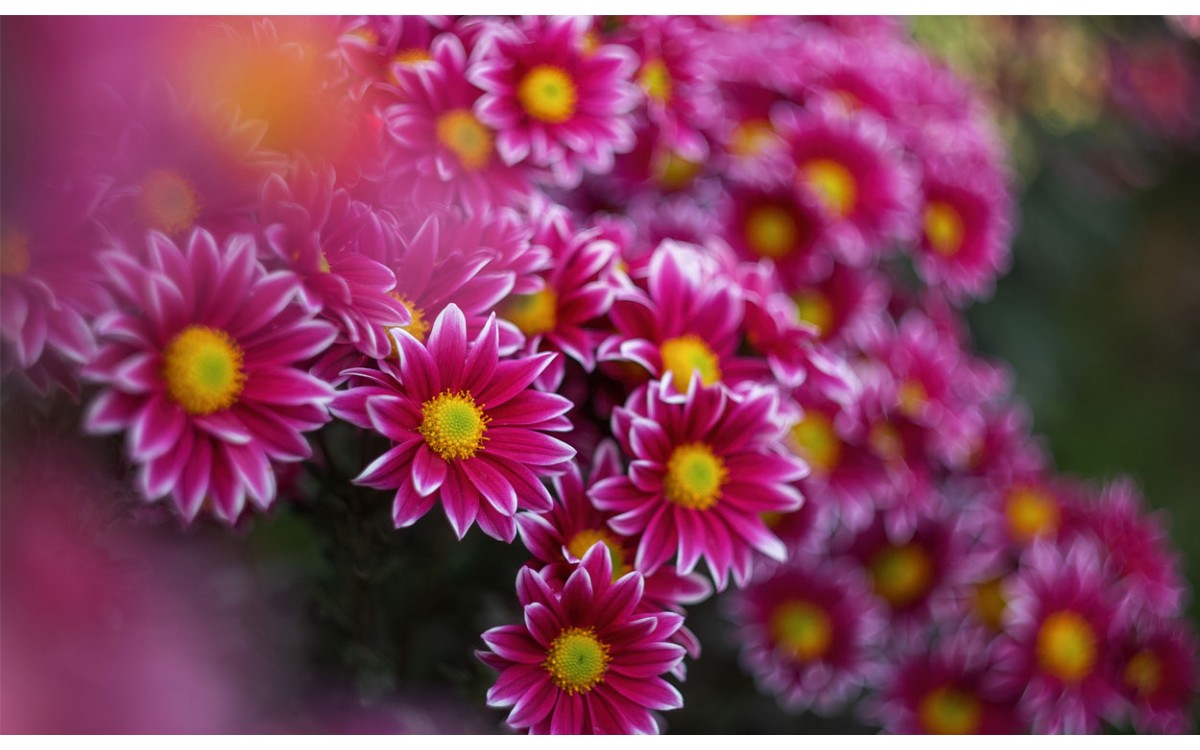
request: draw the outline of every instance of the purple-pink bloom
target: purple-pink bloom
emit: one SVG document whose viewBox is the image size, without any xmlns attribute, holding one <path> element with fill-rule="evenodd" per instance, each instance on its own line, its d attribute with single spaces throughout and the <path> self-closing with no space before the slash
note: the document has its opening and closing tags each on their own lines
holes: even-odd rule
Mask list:
<svg viewBox="0 0 1200 750">
<path fill-rule="evenodd" d="M 461 310 L 451 303 L 436 317 L 426 345 L 403 329 L 392 329 L 399 361 L 379 360 L 378 369 L 358 368 L 348 371 L 360 384 L 338 395 L 332 406 L 335 415 L 365 429 L 373 429 L 394 442 L 392 447 L 363 470 L 355 482 L 372 488 L 396 490 L 392 514 L 397 528 L 409 526 L 428 512 L 439 498 L 453 529 L 461 539 L 476 520 L 484 533 L 508 542 L 516 536 L 514 516 L 519 508 L 545 512 L 553 503 L 540 478 L 561 471 L 576 451 L 545 432 L 570 429 L 565 413 L 573 404 L 563 397 L 530 389 L 532 383 L 558 354 L 548 353 L 502 361 L 499 356 L 499 332 L 494 314 L 473 341 L 468 341 L 466 320 Z"/>
<path fill-rule="evenodd" d="M 658 734 L 658 726 L 652 712 L 680 708 L 683 700 L 678 691 L 661 677 L 681 662 L 685 649 L 668 641 L 684 622 L 681 615 L 669 612 L 645 613 L 638 607 L 643 598 L 643 577 L 635 570 L 615 579 L 608 551 L 603 543 L 593 545 L 559 591 L 531 568 L 522 568 L 517 579 L 517 596 L 524 609 L 524 624 L 500 626 L 485 632 L 482 637 L 489 650 L 476 652 L 478 657 L 501 674 L 488 692 L 489 706 L 511 709 L 506 721 L 512 727 L 538 734 Z"/>
</svg>

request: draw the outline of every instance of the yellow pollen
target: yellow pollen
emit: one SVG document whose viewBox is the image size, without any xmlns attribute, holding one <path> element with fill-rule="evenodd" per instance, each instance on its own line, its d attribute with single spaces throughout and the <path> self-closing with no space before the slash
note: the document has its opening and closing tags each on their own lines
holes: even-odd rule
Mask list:
<svg viewBox="0 0 1200 750">
<path fill-rule="evenodd" d="M 874 452 L 885 462 L 893 463 L 903 459 L 904 447 L 902 438 L 895 426 L 887 422 L 874 424 L 868 434 L 868 443 Z"/>
<path fill-rule="evenodd" d="M 610 661 L 609 646 L 598 639 L 593 628 L 572 627 L 563 631 L 551 644 L 543 666 L 551 675 L 557 686 L 569 694 L 586 693 L 602 682 Z"/>
<path fill-rule="evenodd" d="M 686 393 L 693 371 L 699 371 L 702 385 L 711 385 L 719 381 L 721 377 L 718 357 L 701 338 L 692 333 L 663 341 L 660 351 L 664 369 L 672 374 L 672 380 L 675 387 L 680 393 Z"/>
<path fill-rule="evenodd" d="M 557 295 L 553 289 L 545 287 L 539 291 L 529 294 L 512 296 L 502 304 L 500 315 L 514 324 L 528 337 L 549 332 L 555 329 L 557 322 Z"/>
<path fill-rule="evenodd" d="M 950 686 L 944 686 L 931 691 L 922 699 L 918 709 L 918 714 L 922 729 L 929 734 L 938 735 L 960 735 L 977 734 L 981 728 L 983 716 L 983 708 L 979 699 L 971 694 Z"/>
<path fill-rule="evenodd" d="M 722 459 L 715 455 L 707 444 L 696 442 L 675 447 L 668 461 L 664 487 L 668 500 L 682 507 L 695 510 L 706 510 L 714 506 L 721 498 L 721 489 L 729 474 Z"/>
<path fill-rule="evenodd" d="M 444 459 L 467 459 L 473 457 L 483 446 L 487 425 L 491 420 L 475 402 L 471 394 L 465 390 L 455 393 L 447 390 L 422 404 L 422 420 L 419 431 L 430 448 Z"/>
<path fill-rule="evenodd" d="M 763 257 L 777 260 L 785 257 L 795 250 L 800 233 L 796 221 L 788 210 L 779 206 L 767 205 L 754 208 L 747 217 L 744 230 L 747 243 L 754 252 Z"/>
<path fill-rule="evenodd" d="M 429 51 L 421 48 L 410 48 L 398 52 L 393 58 L 394 62 L 407 65 L 423 62 L 429 62 L 433 59 Z"/>
<path fill-rule="evenodd" d="M 832 642 L 833 628 L 830 616 L 823 607 L 804 600 L 785 601 L 771 613 L 768 625 L 770 634 L 776 646 L 798 662 L 807 662 L 819 659 L 827 652 Z"/>
<path fill-rule="evenodd" d="M 657 159 L 657 178 L 661 186 L 667 189 L 679 190 L 688 186 L 697 176 L 701 169 L 702 164 L 687 159 L 673 151 L 668 150 Z"/>
<path fill-rule="evenodd" d="M 585 529 L 576 533 L 565 545 L 569 553 L 577 559 L 581 559 L 596 542 L 602 542 L 608 550 L 613 570 L 613 581 L 631 570 L 625 563 L 625 554 L 623 548 L 609 531 L 602 529 Z"/>
<path fill-rule="evenodd" d="M 408 310 L 410 314 L 410 324 L 403 326 L 398 326 L 407 332 L 419 341 L 424 342 L 430 329 L 430 325 L 422 308 L 418 307 L 407 297 L 397 292 L 392 292 L 391 296 L 403 304 Z"/>
<path fill-rule="evenodd" d="M 904 381 L 898 389 L 897 396 L 899 406 L 901 413 L 910 418 L 916 418 L 929 398 L 926 390 L 920 381 L 910 379 Z"/>
<path fill-rule="evenodd" d="M 645 91 L 650 99 L 660 104 L 665 104 L 670 98 L 673 86 L 672 79 L 664 61 L 659 58 L 645 62 L 639 75 L 638 82 Z"/>
<path fill-rule="evenodd" d="M 1055 497 L 1044 489 L 1032 486 L 1014 488 L 1008 495 L 1005 512 L 1010 534 L 1019 543 L 1028 543 L 1039 537 L 1052 534 L 1057 530 L 1061 515 Z"/>
<path fill-rule="evenodd" d="M 1162 682 L 1162 662 L 1153 651 L 1146 649 L 1138 652 L 1127 663 L 1122 675 L 1126 684 L 1133 688 L 1140 696 L 1145 697 L 1157 692 Z"/>
<path fill-rule="evenodd" d="M 31 258 L 28 247 L 28 238 L 25 234 L 5 226 L 0 232 L 0 275 L 23 275 L 28 271 L 31 263 Z"/>
<path fill-rule="evenodd" d="M 169 170 L 154 170 L 148 174 L 139 187 L 136 207 L 138 216 L 144 226 L 171 234 L 178 234 L 191 228 L 200 211 L 200 200 L 191 184 L 177 172 Z"/>
<path fill-rule="evenodd" d="M 827 475 L 836 467 L 840 459 L 842 442 L 836 433 L 831 419 L 826 414 L 816 411 L 808 411 L 803 418 L 792 427 L 791 434 L 799 456 L 807 461 L 816 473 Z"/>
<path fill-rule="evenodd" d="M 732 154 L 739 157 L 749 157 L 761 154 L 779 140 L 769 121 L 762 119 L 754 119 L 739 123 L 732 132 L 729 149 Z"/>
<path fill-rule="evenodd" d="M 566 71 L 554 65 L 539 65 L 526 74 L 518 86 L 517 96 L 522 106 L 531 117 L 546 123 L 555 124 L 566 122 L 574 115 L 577 98 L 576 86 Z"/>
<path fill-rule="evenodd" d="M 974 611 L 978 618 L 993 630 L 998 632 L 1003 629 L 1003 616 L 1007 606 L 1007 600 L 1003 592 L 1003 578 L 995 578 L 975 586 L 973 599 Z"/>
<path fill-rule="evenodd" d="M 200 416 L 228 409 L 235 404 L 245 384 L 246 376 L 243 367 L 243 352 L 234 340 L 224 331 L 194 324 L 176 335 L 167 345 L 163 353 L 162 374 L 169 397 L 190 414 Z"/>
<path fill-rule="evenodd" d="M 894 607 L 899 608 L 912 604 L 927 592 L 932 584 L 933 568 L 932 561 L 925 549 L 914 541 L 901 546 L 888 546 L 875 554 L 870 563 L 875 592 Z"/>
<path fill-rule="evenodd" d="M 926 207 L 923 218 L 924 233 L 930 247 L 937 253 L 945 257 L 951 257 L 961 250 L 964 237 L 964 229 L 962 217 L 956 209 L 947 203 L 940 201 L 931 201 Z"/>
<path fill-rule="evenodd" d="M 1065 682 L 1076 683 L 1088 676 L 1095 666 L 1097 654 L 1097 637 L 1091 625 L 1081 616 L 1069 609 L 1051 613 L 1043 622 L 1037 636 L 1036 651 L 1038 662 L 1042 669 Z"/>
<path fill-rule="evenodd" d="M 799 177 L 812 189 L 827 211 L 836 218 L 844 218 L 854 211 L 857 201 L 857 187 L 855 179 L 850 170 L 842 164 L 831 159 L 819 158 L 807 162 L 800 166 Z"/>
<path fill-rule="evenodd" d="M 809 290 L 796 294 L 793 299 L 797 305 L 799 318 L 801 322 L 809 323 L 817 329 L 818 335 L 822 338 L 826 337 L 833 328 L 835 317 L 833 305 L 827 296 L 816 290 Z"/>
<path fill-rule="evenodd" d="M 455 153 L 463 167 L 469 171 L 476 171 L 487 166 L 493 150 L 493 138 L 490 130 L 485 126 L 467 109 L 456 109 L 441 115 L 436 124 L 437 137 L 442 144 Z"/>
<path fill-rule="evenodd" d="M 319 269 L 321 273 L 331 273 L 331 266 L 325 253 L 322 251 L 319 257 Z"/>
</svg>

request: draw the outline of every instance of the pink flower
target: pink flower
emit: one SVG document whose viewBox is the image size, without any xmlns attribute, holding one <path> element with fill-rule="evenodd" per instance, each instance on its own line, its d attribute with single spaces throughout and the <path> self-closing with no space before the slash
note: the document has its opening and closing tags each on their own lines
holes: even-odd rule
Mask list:
<svg viewBox="0 0 1200 750">
<path fill-rule="evenodd" d="M 664 385 L 654 381 L 632 395 L 625 407 L 613 411 L 613 431 L 625 454 L 632 459 L 628 476 L 615 476 L 595 483 L 589 493 L 599 509 L 618 513 L 608 524 L 620 534 L 641 534 L 634 566 L 649 575 L 674 556 L 680 573 L 691 573 L 702 556 L 718 589 L 724 589 L 731 571 L 739 587 L 749 580 L 756 551 L 781 561 L 787 553 L 779 539 L 767 529 L 761 514 L 794 511 L 803 499 L 791 483 L 805 475 L 805 464 L 781 450 L 782 427 L 776 394 L 767 388 L 751 388 L 739 396 L 720 385 L 702 386 L 694 374 L 683 400 L 664 398 Z"/>
<path fill-rule="evenodd" d="M 1185 620 L 1162 620 L 1155 618 L 1142 623 L 1135 631 L 1131 629 L 1120 641 L 1119 653 L 1114 662 L 1115 682 L 1130 705 L 1133 724 L 1138 732 L 1183 733 L 1191 731 L 1193 722 L 1189 709 L 1194 703 L 1197 687 L 1197 641 L 1191 626 Z"/>
<path fill-rule="evenodd" d="M 1082 539 L 1063 551 L 1048 543 L 1040 541 L 1023 556 L 1023 568 L 1010 591 L 1005 631 L 997 645 L 996 666 L 989 678 L 997 688 L 1020 694 L 1018 710 L 1036 733 L 1088 733 L 1097 731 L 1102 719 L 1115 720 L 1121 706 L 1113 676 L 1115 610 L 1097 550 Z"/>
<path fill-rule="evenodd" d="M 603 45 L 590 50 L 585 38 L 590 22 L 586 17 L 534 17 L 497 31 L 487 55 L 468 70 L 467 79 L 484 91 L 474 110 L 479 119 L 497 132 L 495 145 L 501 159 L 509 166 L 528 160 L 535 166 L 550 168 L 559 187 L 570 188 L 579 184 L 584 169 L 601 174 L 612 169 L 613 154 L 629 151 L 635 145 L 630 111 L 638 100 L 638 92 L 630 79 L 638 65 L 632 51 L 623 45 Z"/>
<path fill-rule="evenodd" d="M 128 457 L 139 467 L 137 486 L 147 501 L 168 495 L 189 522 L 207 500 L 217 518 L 232 524 L 243 511 L 247 495 L 260 510 L 272 504 L 277 490 L 272 464 L 301 461 L 312 452 L 302 434 L 327 423 L 331 387 L 294 366 L 322 352 L 332 341 L 336 331 L 294 304 L 297 290 L 289 273 L 266 273 L 256 259 L 254 240 L 237 234 L 220 246 L 204 230 L 194 230 L 183 249 L 162 234 L 150 232 L 142 258 L 113 251 L 102 256 L 121 307 L 96 321 L 99 352 L 82 374 L 103 387 L 87 411 L 86 430 L 95 433 L 126 432 Z"/>
<path fill-rule="evenodd" d="M 845 706 L 864 684 L 877 676 L 876 655 L 885 624 L 860 572 L 855 567 L 827 556 L 797 552 L 785 566 L 763 567 L 751 585 L 731 599 L 729 610 L 738 627 L 742 667 L 752 675 L 762 691 L 775 695 L 786 709 L 798 712 L 811 708 L 827 715 Z"/>
<path fill-rule="evenodd" d="M 518 508 L 547 511 L 553 502 L 539 478 L 560 471 L 576 451 L 544 432 L 570 429 L 565 414 L 572 403 L 563 397 L 528 389 L 556 355 L 549 353 L 501 362 L 496 318 L 491 315 L 474 341 L 468 342 L 465 316 L 453 303 L 437 315 L 426 346 L 401 328 L 393 329 L 400 363 L 381 359 L 378 370 L 362 368 L 349 371 L 361 384 L 337 396 L 332 407 L 335 415 L 365 429 L 376 430 L 395 444 L 354 479 L 356 483 L 379 489 L 396 489 L 392 515 L 397 528 L 409 526 L 428 512 L 439 498 L 454 531 L 461 539 L 477 519 L 485 534 L 509 542 L 516 536 L 514 516 Z"/>
<path fill-rule="evenodd" d="M 658 727 L 651 712 L 681 708 L 682 698 L 677 690 L 661 678 L 683 659 L 684 648 L 667 641 L 681 626 L 684 618 L 671 612 L 647 613 L 638 610 L 643 596 L 643 576 L 633 571 L 615 579 L 607 548 L 600 543 L 593 545 L 559 592 L 531 568 L 522 568 L 517 579 L 517 593 L 524 610 L 525 624 L 501 626 L 487 631 L 482 637 L 489 650 L 476 652 L 479 658 L 501 674 L 488 692 L 488 706 L 512 709 L 506 721 L 511 727 L 539 734 L 658 734 Z"/>
<path fill-rule="evenodd" d="M 392 146 L 387 152 L 389 195 L 393 200 L 426 205 L 460 205 L 473 212 L 511 204 L 529 197 L 536 172 L 529 164 L 506 163 L 496 152 L 496 130 L 480 121 L 473 110 L 482 92 L 465 78 L 470 62 L 461 38 L 452 33 L 442 33 L 434 39 L 429 52 L 430 62 L 422 65 L 402 65 L 394 68 L 395 84 L 384 89 L 388 94 L 381 104 Z"/>
</svg>

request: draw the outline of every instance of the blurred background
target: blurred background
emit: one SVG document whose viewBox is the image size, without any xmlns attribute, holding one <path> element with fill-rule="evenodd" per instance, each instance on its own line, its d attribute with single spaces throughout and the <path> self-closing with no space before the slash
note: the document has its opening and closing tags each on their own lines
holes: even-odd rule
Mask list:
<svg viewBox="0 0 1200 750">
<path fill-rule="evenodd" d="M 6 386 L 0 397 L 0 582 L 3 588 L 0 697 L 3 731 L 152 731 L 497 732 L 503 715 L 483 703 L 494 674 L 472 656 L 482 630 L 516 617 L 511 585 L 525 552 L 473 533 L 458 544 L 438 513 L 400 535 L 391 530 L 388 503 L 379 492 L 341 487 L 338 496 L 310 477 L 312 502 L 277 507 L 232 533 L 207 520 L 182 531 L 164 509 L 139 505 L 109 468 L 120 463 L 120 442 L 76 438 L 78 407 L 64 394 L 44 402 Z M 921 45 L 978 84 L 1010 142 L 1023 196 L 1013 266 L 992 297 L 968 310 L 978 350 L 1007 362 L 1060 470 L 1098 480 L 1129 473 L 1162 513 L 1194 587 L 1200 579 L 1200 85 L 1200 25 L 1195 18 L 1088 19 L 912 18 L 912 33 Z M 704 644 L 704 658 L 690 665 L 684 707 L 667 718 L 671 732 L 875 731 L 853 719 L 786 716 L 736 666 L 736 634 L 723 618 L 719 598 L 695 608 L 688 620 Z M 348 456 L 330 475 L 354 476 L 357 458 Z M 332 447 L 343 443 L 334 424 L 321 435 Z"/>
</svg>

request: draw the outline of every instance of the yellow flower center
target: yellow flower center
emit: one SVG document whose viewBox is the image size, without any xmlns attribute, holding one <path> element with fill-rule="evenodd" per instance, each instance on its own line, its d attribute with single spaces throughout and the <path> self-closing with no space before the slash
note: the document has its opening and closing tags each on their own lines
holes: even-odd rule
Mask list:
<svg viewBox="0 0 1200 750">
<path fill-rule="evenodd" d="M 177 172 L 169 170 L 156 170 L 149 173 L 141 183 L 137 198 L 137 214 L 144 226 L 170 234 L 178 234 L 191 228 L 200 210 L 199 198 L 190 183 Z"/>
<path fill-rule="evenodd" d="M 1123 671 L 1123 678 L 1127 685 L 1135 689 L 1138 694 L 1143 697 L 1154 694 L 1162 684 L 1162 662 L 1155 653 L 1148 649 L 1137 652 L 1129 661 Z"/>
<path fill-rule="evenodd" d="M 753 209 L 747 217 L 744 230 L 746 240 L 751 249 L 760 256 L 777 260 L 785 257 L 795 250 L 800 233 L 796 222 L 790 212 L 779 206 L 766 205 Z"/>
<path fill-rule="evenodd" d="M 677 190 L 685 188 L 694 180 L 701 170 L 701 164 L 687 159 L 673 151 L 667 150 L 656 160 L 658 180 L 661 186 L 667 189 Z"/>
<path fill-rule="evenodd" d="M 733 155 L 740 157 L 746 157 L 758 155 L 767 150 L 778 139 L 770 123 L 764 119 L 755 119 L 738 123 L 731 134 L 730 151 Z"/>
<path fill-rule="evenodd" d="M 902 382 L 897 393 L 898 402 L 901 413 L 910 418 L 915 418 L 928 400 L 928 393 L 920 381 L 909 379 Z"/>
<path fill-rule="evenodd" d="M 24 233 L 5 227 L 0 232 L 0 275 L 24 275 L 28 270 L 31 263 L 31 258 L 28 247 L 28 238 Z"/>
<path fill-rule="evenodd" d="M 398 52 L 393 58 L 394 62 L 402 64 L 410 65 L 415 63 L 432 61 L 433 58 L 428 50 L 419 48 L 410 48 Z"/>
<path fill-rule="evenodd" d="M 570 694 L 586 693 L 602 682 L 610 661 L 609 646 L 598 639 L 593 628 L 572 627 L 565 630 L 552 642 L 543 666 L 550 674 L 558 687 Z"/>
<path fill-rule="evenodd" d="M 630 571 L 626 564 L 624 551 L 619 542 L 606 529 L 585 529 L 578 532 L 567 542 L 566 547 L 569 553 L 577 559 L 582 559 L 589 549 L 598 542 L 603 543 L 608 550 L 613 570 L 613 580 Z"/>
<path fill-rule="evenodd" d="M 842 442 L 836 433 L 831 418 L 825 414 L 817 411 L 807 411 L 803 419 L 793 426 L 791 433 L 799 455 L 806 460 L 816 472 L 827 475 L 838 465 L 842 448 Z"/>
<path fill-rule="evenodd" d="M 377 33 L 368 27 L 360 27 L 347 32 L 351 35 L 361 39 L 367 44 L 371 46 L 377 46 L 380 40 Z"/>
<path fill-rule="evenodd" d="M 470 392 L 464 390 L 456 393 L 447 390 L 422 404 L 422 420 L 419 431 L 430 448 L 444 459 L 470 459 L 483 447 L 488 423 L 490 419 L 476 403 Z"/>
<path fill-rule="evenodd" d="M 574 83 L 567 72 L 557 66 L 549 65 L 539 65 L 526 74 L 519 85 L 517 95 L 521 104 L 530 116 L 543 122 L 554 124 L 566 122 L 574 115 L 577 101 L 577 91 Z"/>
<path fill-rule="evenodd" d="M 1051 613 L 1044 621 L 1037 635 L 1036 650 L 1038 661 L 1042 669 L 1066 682 L 1077 683 L 1091 673 L 1096 662 L 1097 652 L 1097 641 L 1096 634 L 1090 624 L 1077 613 L 1067 610 Z"/>
<path fill-rule="evenodd" d="M 833 305 L 827 296 L 816 290 L 809 290 L 796 294 L 793 298 L 797 305 L 799 318 L 801 322 L 809 323 L 817 329 L 820 337 L 824 338 L 833 328 L 835 317 Z"/>
<path fill-rule="evenodd" d="M 876 553 L 870 563 L 875 592 L 895 608 L 903 607 L 912 604 L 928 591 L 932 583 L 933 569 L 932 561 L 925 549 L 914 541 L 901 546 L 888 546 Z"/>
<path fill-rule="evenodd" d="M 975 586 L 973 601 L 975 614 L 989 627 L 995 631 L 1002 631 L 1003 616 L 1007 606 L 1007 600 L 1003 592 L 1003 578 L 995 578 Z"/>
<path fill-rule="evenodd" d="M 942 256 L 951 257 L 961 250 L 964 237 L 963 221 L 959 212 L 952 206 L 942 201 L 931 201 L 926 207 L 923 218 L 924 234 L 931 248 Z"/>
<path fill-rule="evenodd" d="M 721 488 L 729 474 L 722 459 L 714 454 L 707 444 L 696 442 L 676 447 L 669 458 L 664 486 L 667 499 L 681 507 L 697 510 L 707 510 L 717 503 L 721 495 Z"/>
<path fill-rule="evenodd" d="M 806 662 L 818 659 L 827 652 L 832 642 L 833 628 L 831 618 L 824 608 L 811 602 L 799 600 L 785 602 L 776 608 L 770 617 L 768 624 L 770 635 L 777 647 L 784 651 L 796 661 Z"/>
<path fill-rule="evenodd" d="M 515 325 L 528 337 L 553 331 L 557 324 L 557 295 L 553 289 L 545 287 L 539 291 L 529 294 L 511 296 L 504 302 L 500 314 Z"/>
<path fill-rule="evenodd" d="M 1016 487 L 1008 495 L 1005 511 L 1009 530 L 1012 537 L 1019 542 L 1028 543 L 1039 537 L 1051 534 L 1057 530 L 1060 520 L 1060 513 L 1057 501 L 1052 494 L 1040 487 Z"/>
<path fill-rule="evenodd" d="M 977 697 L 951 686 L 944 686 L 929 692 L 922 700 L 918 709 L 918 714 L 921 725 L 926 733 L 938 735 L 962 735 L 979 733 L 983 717 L 983 706 Z"/>
<path fill-rule="evenodd" d="M 673 86 L 670 74 L 664 62 L 660 59 L 649 60 L 644 64 L 639 75 L 638 82 L 645 91 L 650 99 L 664 105 L 669 100 Z"/>
<path fill-rule="evenodd" d="M 888 422 L 881 422 L 872 426 L 868 434 L 868 444 L 877 455 L 886 462 L 893 463 L 903 459 L 904 447 L 902 438 L 895 426 Z"/>
<path fill-rule="evenodd" d="M 692 333 L 664 341 L 660 348 L 660 352 L 664 368 L 671 373 L 675 388 L 682 394 L 687 390 L 693 371 L 699 371 L 702 384 L 711 385 L 719 381 L 721 376 L 718 357 L 701 338 Z"/>
<path fill-rule="evenodd" d="M 410 324 L 403 326 L 396 326 L 406 331 L 419 341 L 424 342 L 431 326 L 427 320 L 423 309 L 415 305 L 408 297 L 392 291 L 391 296 L 403 304 L 410 313 Z"/>
<path fill-rule="evenodd" d="M 246 377 L 243 367 L 243 352 L 234 340 L 224 331 L 194 324 L 185 329 L 171 340 L 164 350 L 162 372 L 168 395 L 187 412 L 194 415 L 206 415 L 227 409 L 234 405 L 243 389 Z"/>
<path fill-rule="evenodd" d="M 832 159 L 818 158 L 801 165 L 799 172 L 800 179 L 807 183 L 830 214 L 837 218 L 844 218 L 854 210 L 857 202 L 857 186 L 854 176 L 846 166 Z"/>
<path fill-rule="evenodd" d="M 436 125 L 437 137 L 442 144 L 455 153 L 463 167 L 469 171 L 481 170 L 488 164 L 493 150 L 493 140 L 491 132 L 467 109 L 454 109 L 440 116 Z"/>
</svg>

